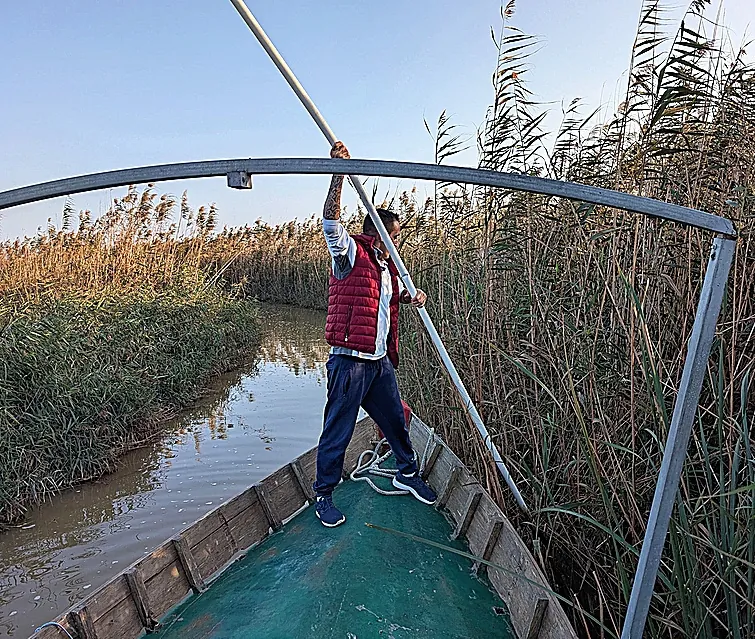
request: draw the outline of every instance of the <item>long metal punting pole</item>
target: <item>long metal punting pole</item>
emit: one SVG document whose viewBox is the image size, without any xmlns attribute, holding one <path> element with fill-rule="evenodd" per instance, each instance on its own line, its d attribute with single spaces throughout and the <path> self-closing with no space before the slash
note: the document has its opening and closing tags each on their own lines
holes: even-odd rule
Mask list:
<svg viewBox="0 0 755 639">
<path fill-rule="evenodd" d="M 468 412 L 470 418 L 477 428 L 493 458 L 498 469 L 511 490 L 520 508 L 526 512 L 527 507 L 498 450 L 494 444 L 459 375 L 434 325 L 425 308 L 418 308 L 419 314 L 432 341 Z M 310 114 L 328 141 L 331 146 L 338 140 L 326 121 L 253 15 L 243 0 L 230 0 Z M 349 175 L 349 180 L 362 201 L 391 257 L 406 288 L 413 298 L 416 294 L 417 290 L 403 262 L 391 240 L 388 233 L 357 176 Z"/>
</svg>

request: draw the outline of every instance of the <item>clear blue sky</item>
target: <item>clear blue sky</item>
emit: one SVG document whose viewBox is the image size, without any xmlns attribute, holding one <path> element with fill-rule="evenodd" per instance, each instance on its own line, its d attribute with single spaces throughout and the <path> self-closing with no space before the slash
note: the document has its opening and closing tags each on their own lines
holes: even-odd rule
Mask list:
<svg viewBox="0 0 755 639">
<path fill-rule="evenodd" d="M 78 174 L 147 164 L 233 157 L 322 156 L 329 150 L 322 136 L 227 0 L 75 0 L 28 3 L 3 1 L 0 16 L 0 190 Z M 422 120 L 434 121 L 444 108 L 471 134 L 482 121 L 491 97 L 490 77 L 496 60 L 489 29 L 500 25 L 498 0 L 379 2 L 247 0 L 250 7 L 354 157 L 431 161 L 432 145 Z M 514 25 L 543 38 L 543 48 L 534 59 L 530 85 L 541 101 L 558 101 L 581 95 L 592 107 L 611 101 L 626 69 L 639 13 L 640 0 L 519 0 Z M 251 192 L 232 191 L 221 178 L 164 184 L 161 190 L 177 194 L 188 188 L 191 204 L 218 203 L 221 224 L 238 225 L 260 218 L 276 222 L 320 212 L 328 177 L 258 177 Z M 0 238 L 31 234 L 49 218 L 60 220 L 61 199 L 7 210 L 0 220 Z M 726 0 L 727 22 L 735 27 L 734 39 L 739 43 L 748 23 L 755 23 L 755 1 Z M 100 212 L 118 191 L 75 196 L 75 207 Z M 458 162 L 475 163 L 470 154 Z"/>
</svg>

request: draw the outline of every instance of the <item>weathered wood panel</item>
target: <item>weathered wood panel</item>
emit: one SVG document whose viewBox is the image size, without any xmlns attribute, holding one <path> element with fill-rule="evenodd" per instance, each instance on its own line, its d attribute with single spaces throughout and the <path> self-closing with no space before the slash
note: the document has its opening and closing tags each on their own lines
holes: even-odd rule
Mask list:
<svg viewBox="0 0 755 639">
<path fill-rule="evenodd" d="M 258 503 L 257 495 L 253 487 L 249 487 L 242 493 L 234 497 L 225 503 L 220 505 L 217 510 L 229 521 L 237 516 L 247 509 L 252 507 Z"/>
<path fill-rule="evenodd" d="M 261 541 L 268 535 L 269 529 L 269 525 L 264 510 L 259 502 L 255 491 L 254 496 L 255 501 L 251 506 L 242 511 L 236 516 L 228 521 L 229 530 L 240 550 L 244 550 Z"/>
<path fill-rule="evenodd" d="M 65 634 L 57 627 L 48 626 L 33 635 L 33 639 L 58 639 L 65 638 Z M 73 635 L 75 631 L 67 620 L 68 619 L 57 619 L 56 621 L 65 627 L 68 632 Z"/>
<path fill-rule="evenodd" d="M 166 566 L 158 573 L 145 582 L 147 592 L 153 613 L 158 619 L 180 602 L 192 591 L 180 561 L 176 558 L 173 563 Z M 121 639 L 131 639 L 125 637 Z"/>
<path fill-rule="evenodd" d="M 534 612 L 529 625 L 529 629 L 526 636 L 526 639 L 537 639 L 540 637 L 540 633 L 549 605 L 549 599 L 543 597 L 538 600 Z"/>
<path fill-rule="evenodd" d="M 103 635 L 100 628 L 103 624 L 107 628 L 116 627 L 112 624 L 124 623 L 127 629 L 132 627 L 137 621 L 140 633 L 143 626 L 141 616 L 132 595 L 132 590 L 124 573 L 111 580 L 85 600 L 86 604 L 86 610 L 85 617 L 92 626 L 98 639 L 102 639 Z M 142 575 L 151 575 L 157 569 L 165 570 L 171 565 L 165 563 L 172 559 L 175 563 L 176 557 L 175 552 L 169 544 L 164 544 L 137 563 L 138 569 Z M 154 615 L 158 617 L 164 612 L 161 608 L 169 609 L 186 595 L 185 591 L 179 598 L 159 603 L 168 605 L 155 606 Z M 125 611 L 133 609 L 136 615 L 136 622 L 127 615 Z M 119 637 L 119 639 L 132 636 L 127 634 Z M 152 600 L 147 589 L 148 602 Z"/>
<path fill-rule="evenodd" d="M 154 629 L 157 624 L 158 620 L 152 611 L 151 605 L 144 581 L 141 572 L 138 567 L 132 567 L 124 573 L 127 582 L 141 622 L 144 628 L 150 630 Z"/>
<path fill-rule="evenodd" d="M 193 550 L 205 540 L 222 527 L 223 521 L 219 515 L 219 508 L 208 513 L 198 520 L 182 531 L 182 535 L 186 541 L 188 546 Z"/>
<path fill-rule="evenodd" d="M 502 519 L 500 511 L 489 495 L 484 494 L 481 499 L 476 513 L 467 532 L 466 536 L 471 552 L 476 555 L 481 556 L 485 551 L 488 539 L 491 533 L 495 522 Z"/>
<path fill-rule="evenodd" d="M 107 583 L 86 600 L 89 615 L 93 622 L 97 621 L 101 617 L 122 601 L 130 596 L 130 591 L 127 581 L 123 575 L 119 575 L 114 579 Z"/>
<path fill-rule="evenodd" d="M 287 520 L 305 504 L 306 497 L 302 491 L 294 474 L 289 466 L 284 466 L 265 478 L 261 483 L 267 496 L 270 507 L 280 520 Z"/>
<path fill-rule="evenodd" d="M 459 462 L 456 461 L 455 457 L 449 450 L 444 448 L 428 476 L 426 480 L 431 487 L 437 492 L 441 491 L 445 485 L 453 469 Z"/>
<path fill-rule="evenodd" d="M 289 467 L 296 479 L 300 489 L 308 501 L 311 502 L 315 502 L 315 493 L 312 484 L 304 473 L 298 460 L 298 459 L 290 463 Z"/>
<path fill-rule="evenodd" d="M 177 561 L 178 558 L 174 547 L 171 541 L 166 541 L 145 557 L 139 560 L 138 564 L 145 582 L 150 579 L 170 565 Z"/>
<path fill-rule="evenodd" d="M 233 546 L 230 542 L 226 528 L 221 526 L 192 549 L 192 553 L 196 562 L 199 571 L 205 582 L 211 579 L 215 573 L 231 560 L 235 554 Z"/>
<path fill-rule="evenodd" d="M 269 526 L 274 531 L 276 531 L 282 527 L 282 520 L 277 511 L 272 507 L 263 479 L 263 483 L 254 486 L 259 502 Z"/>
<path fill-rule="evenodd" d="M 344 471 L 351 472 L 356 465 L 359 456 L 363 451 L 373 448 L 377 440 L 376 427 L 374 421 L 368 417 L 356 423 L 354 434 L 345 454 Z"/>
<path fill-rule="evenodd" d="M 507 605 L 511 614 L 512 624 L 520 637 L 526 637 L 539 599 L 543 597 L 551 597 L 546 591 L 518 578 L 522 576 L 529 580 L 546 585 L 527 550 L 517 536 L 517 540 L 511 537 L 512 529 L 504 524 L 504 528 L 490 558 L 491 562 L 506 568 L 515 574 L 488 567 L 488 577 Z M 541 639 L 569 637 L 565 628 L 559 629 L 560 621 L 554 611 L 555 608 L 561 609 L 559 604 L 549 607 L 541 629 Z"/>
<path fill-rule="evenodd" d="M 71 624 L 74 629 L 77 636 L 81 639 L 97 639 L 98 636 L 94 626 L 92 618 L 86 605 L 82 605 L 70 611 L 68 616 Z"/>
<path fill-rule="evenodd" d="M 477 511 L 483 492 L 481 489 L 473 489 L 468 492 L 467 498 L 460 517 L 457 521 L 457 525 L 452 536 L 453 539 L 457 539 L 467 535 L 468 530 Z"/>
<path fill-rule="evenodd" d="M 172 538 L 172 541 L 185 575 L 192 589 L 196 593 L 201 593 L 205 588 L 205 583 L 202 573 L 200 572 L 193 554 L 184 536 L 180 534 Z"/>
<path fill-rule="evenodd" d="M 445 507 L 447 511 L 452 517 L 453 521 L 457 524 L 463 519 L 468 504 L 469 496 L 472 492 L 480 489 L 480 485 L 465 467 L 464 466 L 458 476 L 458 480 L 455 485 L 449 496 Z"/>
<path fill-rule="evenodd" d="M 304 476 L 309 483 L 313 484 L 316 478 L 316 470 L 317 448 L 312 448 L 297 459 L 302 470 Z"/>
<path fill-rule="evenodd" d="M 496 546 L 497 546 L 504 522 L 500 519 L 490 521 L 491 526 L 482 552 L 476 553 L 485 561 L 489 561 Z M 488 565 L 480 561 L 473 564 L 473 573 L 477 575 L 481 575 L 487 572 Z"/>
<path fill-rule="evenodd" d="M 132 598 L 128 597 L 119 603 L 96 621 L 94 623 L 97 639 L 122 639 L 138 637 L 143 632 L 143 627 L 135 604 Z"/>
<path fill-rule="evenodd" d="M 430 442 L 430 447 L 426 457 L 424 451 L 421 459 L 424 463 L 421 469 L 423 479 L 427 479 L 437 461 L 438 457 L 443 450 L 442 445 L 436 441 Z"/>
</svg>

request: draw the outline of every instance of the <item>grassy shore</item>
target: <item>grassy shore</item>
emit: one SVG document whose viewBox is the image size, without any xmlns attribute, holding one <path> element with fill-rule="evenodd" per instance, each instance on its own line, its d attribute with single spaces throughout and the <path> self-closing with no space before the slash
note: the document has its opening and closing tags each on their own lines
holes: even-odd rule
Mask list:
<svg viewBox="0 0 755 639">
<path fill-rule="evenodd" d="M 417 283 L 430 294 L 429 311 L 534 513 L 528 520 L 519 516 L 448 383 L 418 322 L 404 309 L 402 390 L 417 412 L 437 427 L 504 505 L 560 593 L 572 600 L 571 618 L 584 637 L 618 636 L 628 600 L 712 237 L 705 233 L 606 208 L 509 191 L 438 184 L 427 202 L 410 192 L 386 203 L 399 210 L 403 223 L 401 251 Z M 679 28 L 665 33 L 662 4 L 644 4 L 625 94 L 614 117 L 581 114 L 577 100 L 564 107 L 562 126 L 550 135 L 542 127 L 544 109 L 535 103 L 525 81 L 537 40 L 512 28 L 513 3 L 507 4 L 494 77 L 494 98 L 479 136 L 479 166 L 602 186 L 704 210 L 733 219 L 739 232 L 738 248 L 649 619 L 647 637 L 755 637 L 755 468 L 750 383 L 755 355 L 755 251 L 752 240 L 755 211 L 755 71 L 742 50 L 730 50 L 715 37 L 723 32 L 709 20 L 707 2 L 692 4 Z M 208 264 L 231 284 L 268 299 L 324 307 L 328 259 L 318 222 L 314 220 L 271 227 L 262 224 L 220 234 L 206 253 Z M 437 125 L 436 162 L 447 162 L 463 144 L 444 115 Z"/>
<path fill-rule="evenodd" d="M 122 451 L 153 435 L 161 420 L 194 400 L 211 377 L 239 365 L 260 340 L 255 305 L 219 288 L 197 267 L 207 235 L 212 229 L 204 209 L 193 213 L 184 197 L 181 207 L 181 230 L 172 220 L 173 200 L 157 200 L 152 190 L 130 190 L 102 219 L 91 225 L 85 212 L 75 230 L 71 230 L 71 210 L 64 213 L 64 229 L 50 228 L 45 235 L 0 246 L 0 427 L 0 523 L 18 519 L 28 506 L 61 489 L 112 470 Z"/>
</svg>

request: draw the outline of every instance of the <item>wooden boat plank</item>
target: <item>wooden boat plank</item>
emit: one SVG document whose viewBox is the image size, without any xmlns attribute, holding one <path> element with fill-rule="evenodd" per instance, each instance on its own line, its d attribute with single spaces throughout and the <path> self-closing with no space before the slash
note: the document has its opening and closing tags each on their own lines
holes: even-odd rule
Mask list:
<svg viewBox="0 0 755 639">
<path fill-rule="evenodd" d="M 487 493 L 483 493 L 477 511 L 466 533 L 466 537 L 471 553 L 479 556 L 483 556 L 493 529 L 497 521 L 501 520 L 500 510 Z M 489 554 L 493 551 L 491 547 Z"/>
<path fill-rule="evenodd" d="M 368 449 L 372 449 L 378 441 L 375 424 L 371 419 L 366 418 L 357 423 L 352 439 L 346 451 L 344 465 L 344 470 L 350 471 L 355 467 L 361 453 Z"/>
<path fill-rule="evenodd" d="M 297 458 L 297 460 L 305 478 L 310 484 L 313 484 L 316 478 L 316 468 L 317 448 L 313 448 Z"/>
<path fill-rule="evenodd" d="M 138 637 L 143 631 L 143 627 L 135 603 L 131 597 L 128 597 L 114 607 L 94 623 L 97 639 L 121 639 L 134 637 Z"/>
<path fill-rule="evenodd" d="M 460 476 L 462 472 L 462 467 L 458 465 L 450 468 L 447 474 L 443 479 L 443 482 L 438 485 L 436 489 L 437 491 L 436 509 L 440 510 L 444 510 L 451 494 L 458 485 Z M 441 481 L 441 476 L 439 475 L 437 480 Z"/>
<path fill-rule="evenodd" d="M 38 632 L 34 634 L 34 639 L 60 639 L 65 636 L 59 628 L 48 626 Z M 73 635 L 74 629 L 67 623 L 63 624 L 67 631 Z M 60 623 L 61 623 L 61 620 L 56 620 Z"/>
<path fill-rule="evenodd" d="M 485 561 L 489 561 L 495 547 L 498 542 L 504 523 L 501 519 L 490 521 L 491 524 L 485 545 L 481 552 L 475 553 Z M 473 563 L 473 570 L 474 574 L 481 575 L 485 573 L 488 567 L 485 563 L 478 562 Z"/>
<path fill-rule="evenodd" d="M 98 639 L 98 635 L 93 623 L 91 615 L 86 605 L 83 605 L 72 610 L 69 614 L 69 618 L 72 626 L 76 632 L 79 639 Z"/>
<path fill-rule="evenodd" d="M 462 536 L 466 536 L 468 530 L 477 511 L 483 492 L 481 489 L 473 489 L 468 492 L 466 502 L 461 512 L 461 516 L 457 521 L 457 526 L 452 535 L 452 539 L 457 539 Z"/>
<path fill-rule="evenodd" d="M 251 487 L 239 495 L 226 502 L 216 509 L 211 511 L 182 531 L 190 548 L 193 550 L 214 533 L 225 526 L 227 522 L 233 519 L 245 510 L 253 506 L 259 502 L 256 490 Z"/>
<path fill-rule="evenodd" d="M 425 480 L 429 476 L 440 454 L 442 453 L 443 449 L 442 445 L 439 442 L 435 441 L 430 444 L 431 447 L 425 460 L 425 464 L 422 470 L 422 476 Z"/>
<path fill-rule="evenodd" d="M 182 535 L 185 539 L 189 548 L 193 551 L 204 542 L 204 540 L 212 536 L 218 530 L 222 527 L 223 522 L 219 516 L 217 511 L 211 511 L 182 531 Z"/>
<path fill-rule="evenodd" d="M 488 572 L 488 577 L 492 585 L 501 595 L 508 607 L 513 625 L 519 637 L 526 637 L 529 630 L 537 599 L 544 595 L 543 591 L 521 579 L 516 575 L 521 575 L 533 581 L 538 581 L 538 576 L 532 569 L 528 570 L 525 564 L 524 557 L 518 545 L 510 543 L 506 530 L 503 530 L 498 542 L 491 555 L 490 561 L 515 572 L 514 574 L 489 567 Z"/>
<path fill-rule="evenodd" d="M 233 547 L 229 542 L 225 528 L 219 528 L 206 538 L 198 545 L 191 550 L 200 573 L 204 581 L 209 581 L 215 573 L 232 559 L 235 554 Z"/>
<path fill-rule="evenodd" d="M 193 554 L 189 547 L 185 537 L 181 534 L 171 538 L 178 557 L 190 586 L 195 593 L 201 593 L 205 588 L 205 584 L 203 576 L 200 571 Z"/>
<path fill-rule="evenodd" d="M 107 615 L 125 600 L 132 597 L 131 589 L 124 574 L 120 574 L 105 584 L 86 600 L 88 616 L 94 624 Z M 172 557 L 174 563 L 177 558 L 174 552 L 167 551 L 167 544 L 162 546 L 136 564 L 144 575 L 155 568 L 160 566 L 166 560 Z M 163 613 L 156 613 L 158 616 Z"/>
<path fill-rule="evenodd" d="M 438 455 L 434 464 L 430 472 L 426 475 L 426 480 L 433 489 L 437 491 L 441 491 L 445 485 L 454 467 L 459 466 L 460 463 L 449 449 L 442 445 L 442 449 Z"/>
<path fill-rule="evenodd" d="M 530 624 L 526 639 L 538 639 L 540 635 L 540 631 L 549 605 L 549 600 L 543 596 L 542 598 L 538 599 Z"/>
<path fill-rule="evenodd" d="M 430 432 L 429 428 L 415 427 L 419 422 L 415 415 L 412 414 L 409 424 L 410 439 L 415 450 L 420 457 L 424 452 L 427 441 L 430 436 Z"/>
<path fill-rule="evenodd" d="M 446 502 L 445 507 L 446 511 L 450 514 L 454 522 L 458 524 L 465 516 L 470 494 L 480 489 L 480 485 L 465 467 L 462 466 L 455 485 L 451 491 Z"/>
<path fill-rule="evenodd" d="M 274 531 L 276 531 L 282 527 L 282 521 L 277 512 L 272 508 L 266 488 L 263 483 L 254 486 L 261 507 L 264 513 L 269 526 Z"/>
<path fill-rule="evenodd" d="M 167 566 L 160 572 L 145 582 L 147 592 L 154 614 L 158 619 L 180 602 L 192 591 L 180 561 L 176 559 L 173 563 Z"/>
<path fill-rule="evenodd" d="M 262 506 L 257 499 L 255 494 L 255 503 L 250 507 L 240 513 L 228 522 L 229 531 L 235 540 L 238 548 L 244 550 L 261 541 L 266 537 L 269 531 L 269 524 Z"/>
<path fill-rule="evenodd" d="M 439 474 L 444 477 L 446 476 L 446 470 L 433 474 L 434 467 L 440 457 L 446 448 L 438 437 L 434 436 L 428 447 L 428 441 L 431 437 L 430 429 L 413 414 L 410 423 L 410 435 L 415 451 L 424 458 L 424 465 L 422 476 L 432 487 L 434 484 L 430 478 L 432 474 L 436 481 Z"/>
<path fill-rule="evenodd" d="M 304 473 L 298 460 L 295 460 L 289 464 L 289 468 L 295 477 L 300 489 L 308 502 L 315 502 L 315 493 L 312 484 Z"/>
<path fill-rule="evenodd" d="M 245 491 L 229 500 L 223 504 L 218 509 L 228 521 L 239 515 L 243 511 L 255 505 L 258 502 L 256 493 L 252 487 L 248 487 Z"/>
<path fill-rule="evenodd" d="M 518 577 L 493 568 L 488 568 L 488 577 L 507 605 L 511 614 L 512 624 L 520 637 L 527 637 L 539 598 L 545 597 L 549 599 L 549 604 L 539 635 L 541 639 L 557 639 L 576 636 L 560 604 L 550 592 L 546 580 L 529 551 L 510 523 L 506 520 L 496 545 L 490 558 L 491 562 L 502 566 L 524 577 L 531 582 L 543 585 L 539 587 Z"/>
<path fill-rule="evenodd" d="M 276 471 L 261 482 L 272 510 L 280 520 L 286 520 L 303 506 L 307 498 L 302 491 L 294 474 L 288 466 L 284 466 Z"/>
<path fill-rule="evenodd" d="M 230 530 L 228 523 L 228 521 L 223 514 L 221 510 L 218 510 L 218 516 L 222 522 L 221 530 L 222 530 L 226 540 L 232 550 L 232 554 L 236 554 L 240 549 L 235 539 Z"/>
<path fill-rule="evenodd" d="M 178 560 L 178 557 L 172 542 L 168 540 L 160 545 L 148 555 L 137 562 L 142 572 L 143 580 L 147 581 Z"/>
<path fill-rule="evenodd" d="M 88 613 L 93 622 L 96 622 L 99 618 L 107 613 L 122 601 L 130 596 L 130 589 L 125 578 L 122 574 L 117 576 L 114 580 L 108 582 L 101 588 L 94 593 L 87 601 L 87 607 Z"/>
</svg>

